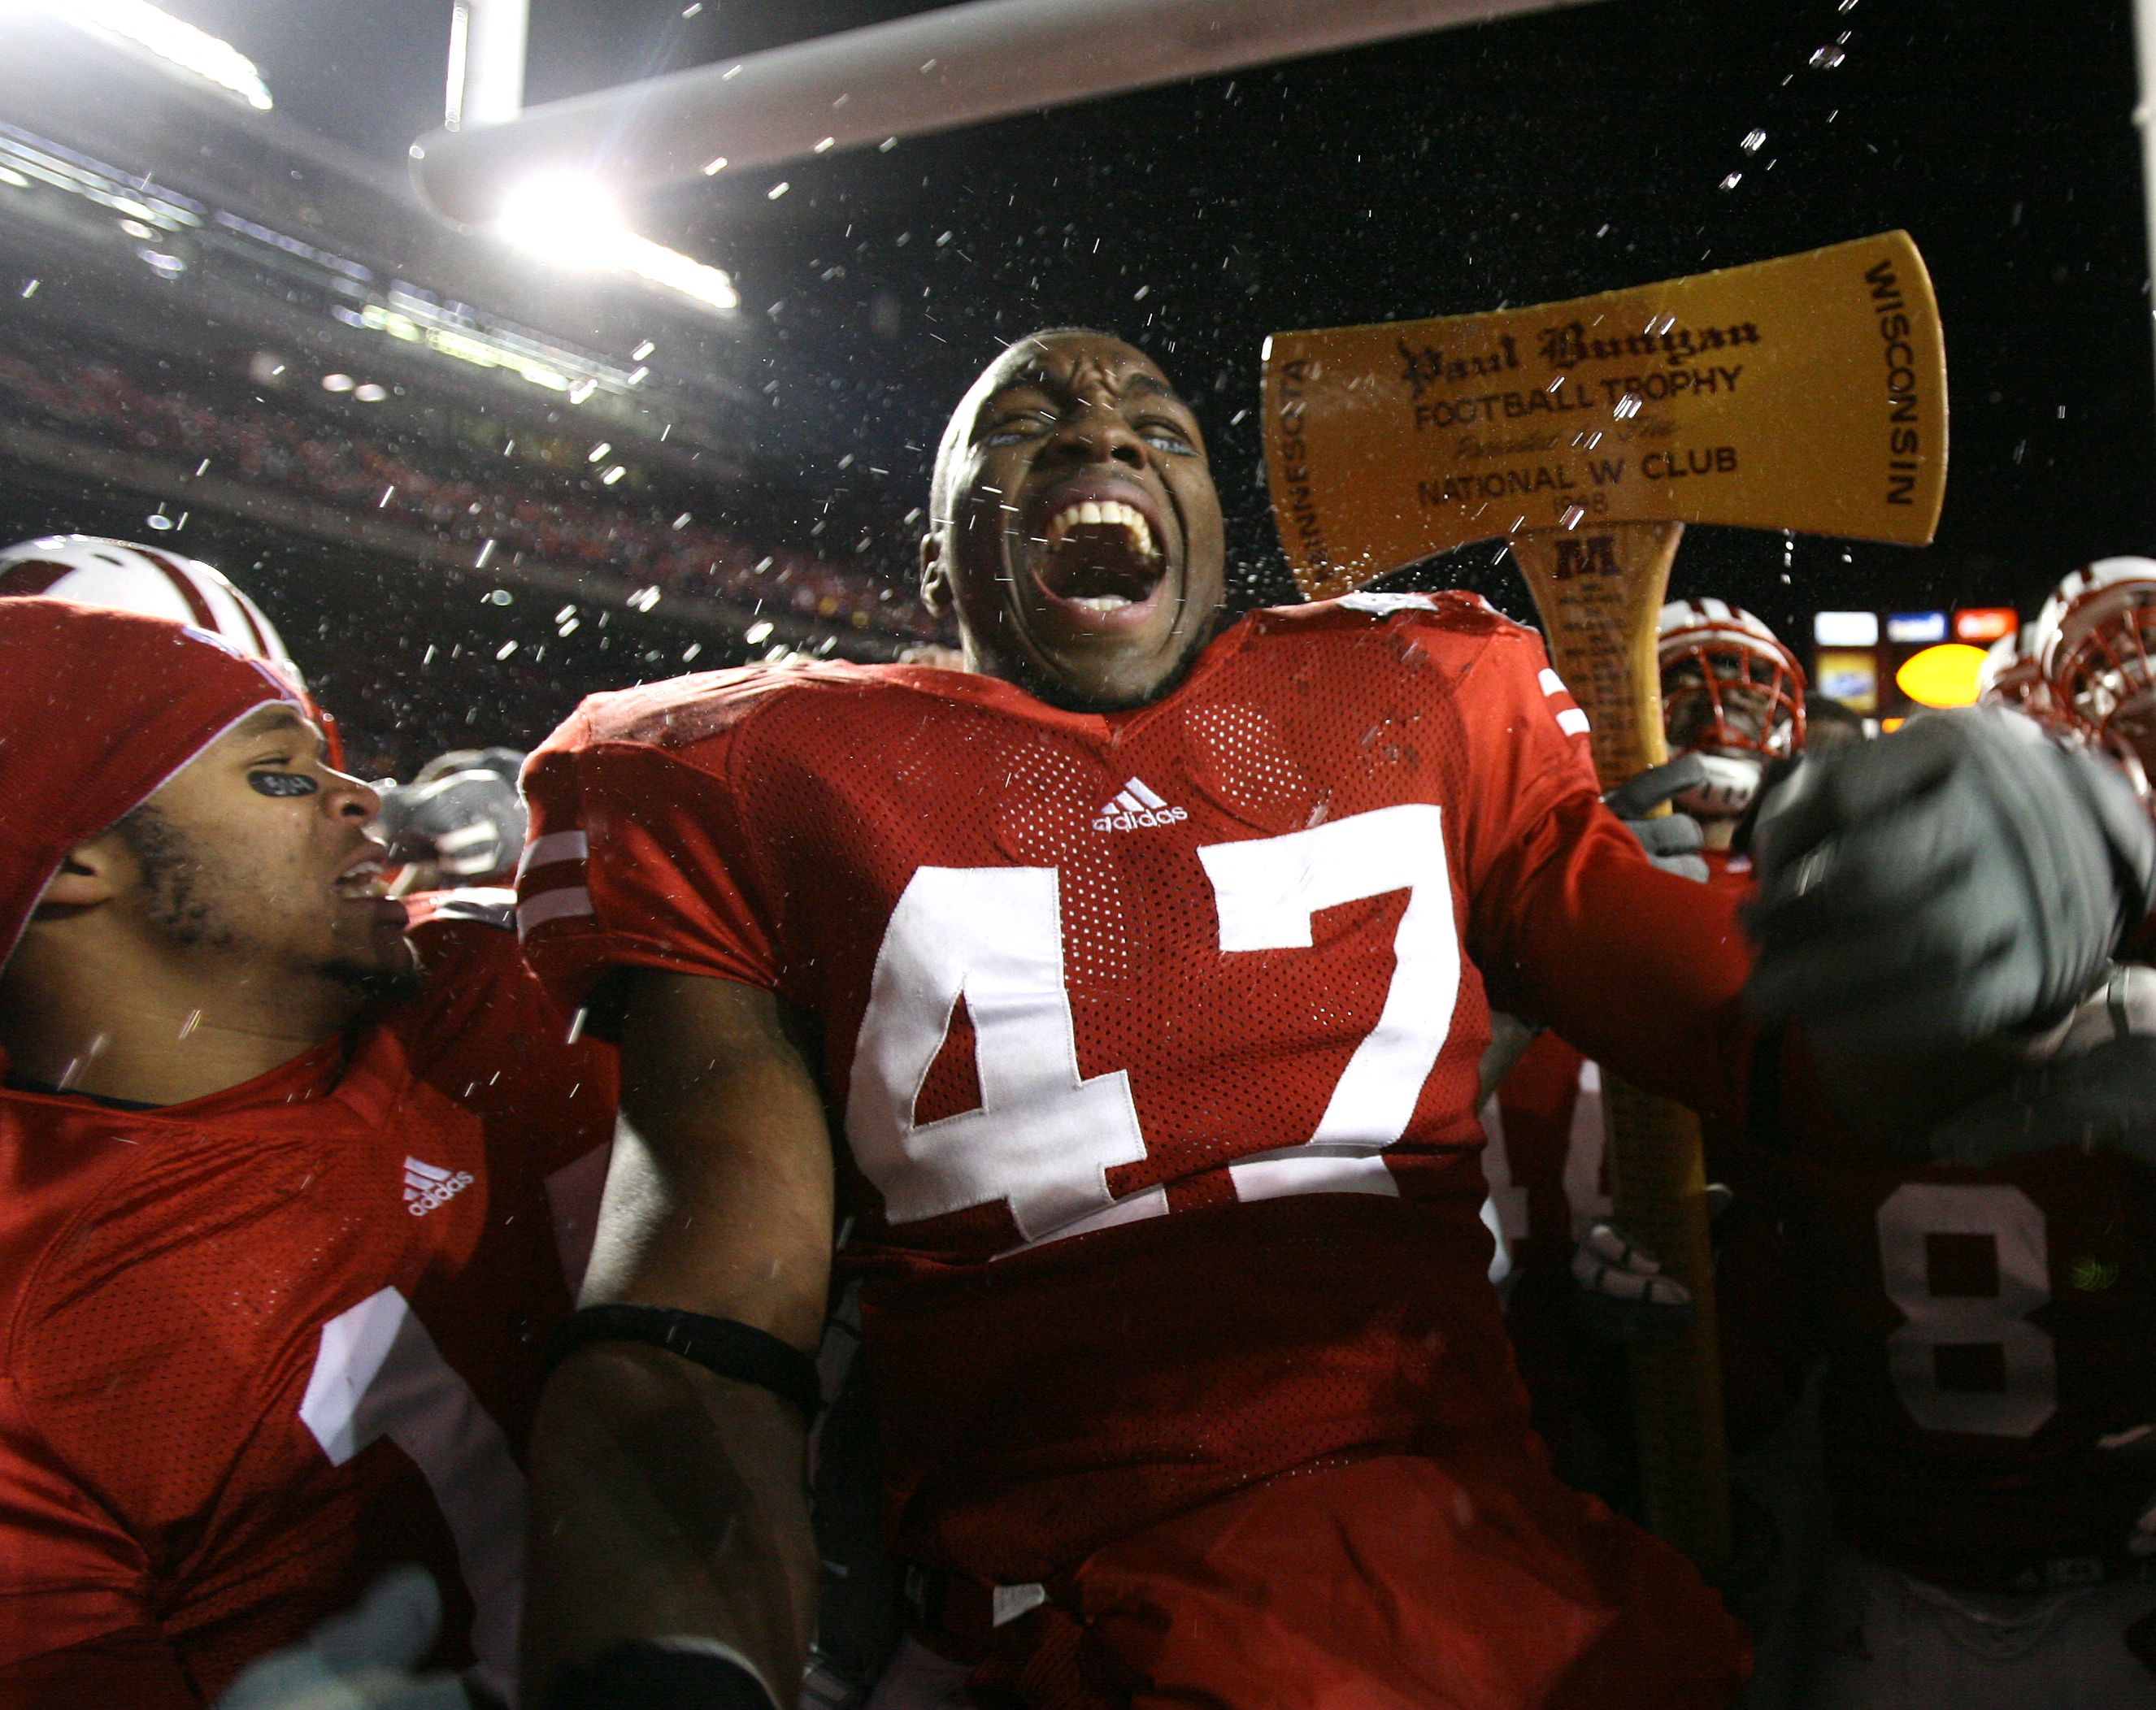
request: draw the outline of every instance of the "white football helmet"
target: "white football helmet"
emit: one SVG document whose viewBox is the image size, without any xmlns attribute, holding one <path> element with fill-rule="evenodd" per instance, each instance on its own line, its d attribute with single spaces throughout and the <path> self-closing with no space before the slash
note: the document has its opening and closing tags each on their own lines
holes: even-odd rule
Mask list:
<svg viewBox="0 0 2156 1710">
<path fill-rule="evenodd" d="M 1749 806 L 1768 759 L 1786 757 L 1801 750 L 1804 740 L 1804 673 L 1795 657 L 1763 622 L 1746 611 L 1717 598 L 1672 601 L 1661 611 L 1657 649 L 1666 738 L 1671 754 L 1697 753 L 1707 768 L 1708 782 L 1676 798 L 1676 806 L 1699 818 L 1736 818 Z"/>
<path fill-rule="evenodd" d="M 2147 764 L 2156 760 L 2156 561 L 2133 555 L 2102 559 L 2066 576 L 2047 601 L 2038 619 L 2042 673 L 2064 719 L 2097 744 L 2116 750 L 2132 750 Z"/>
<path fill-rule="evenodd" d="M 1978 675 L 1978 704 L 2019 710 L 2051 729 L 2060 729 L 2065 722 L 2044 671 L 2041 653 L 2046 632 L 2039 623 L 2021 624 L 2017 632 L 2003 637 L 1989 648 Z"/>
<path fill-rule="evenodd" d="M 43 596 L 181 622 L 218 636 L 246 655 L 269 663 L 304 690 L 304 680 L 270 620 L 250 598 L 209 564 L 163 550 L 103 537 L 69 535 L 44 537 L 0 550 L 0 596 Z"/>
</svg>

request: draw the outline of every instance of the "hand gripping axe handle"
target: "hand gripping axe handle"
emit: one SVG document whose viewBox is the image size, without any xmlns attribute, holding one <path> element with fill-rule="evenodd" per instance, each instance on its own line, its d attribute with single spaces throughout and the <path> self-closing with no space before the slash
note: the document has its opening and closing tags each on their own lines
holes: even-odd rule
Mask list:
<svg viewBox="0 0 2156 1710">
<path fill-rule="evenodd" d="M 1263 352 L 1267 468 L 1277 528 L 1301 588 L 1312 598 L 1332 597 L 1440 551 L 1502 536 L 1532 588 L 1556 670 L 1590 719 L 1592 755 L 1605 791 L 1666 759 L 1656 652 L 1658 615 L 1685 523 L 1729 525 L 1922 545 L 1932 540 L 1943 499 L 1948 443 L 1943 343 L 1928 271 L 1907 233 L 1892 232 L 1791 257 L 1564 302 L 1486 314 L 1275 335 Z M 1712 1574 L 1728 1560 L 1729 1516 L 1705 1179 L 1698 1124 L 1688 1109 L 1604 1078 L 1614 1212 L 1691 1292 L 1699 1310 L 1681 1341 L 1633 1351 L 1635 1412 L 1648 1523 Z"/>
</svg>

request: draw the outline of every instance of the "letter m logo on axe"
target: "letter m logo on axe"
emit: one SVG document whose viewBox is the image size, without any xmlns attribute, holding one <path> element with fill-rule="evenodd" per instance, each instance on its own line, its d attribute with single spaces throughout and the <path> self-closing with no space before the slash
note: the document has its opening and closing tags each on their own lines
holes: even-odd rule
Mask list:
<svg viewBox="0 0 2156 1710">
<path fill-rule="evenodd" d="M 1263 385 L 1268 474 L 1281 542 L 1306 595 L 1329 598 L 1435 553 L 1504 536 L 1532 590 L 1556 669 L 1590 716 L 1594 757 L 1605 790 L 1666 759 L 1655 653 L 1656 620 L 1684 523 L 1695 521 L 1924 545 L 1933 537 L 1944 492 L 1948 410 L 1943 337 L 1928 273 L 1907 233 L 1897 231 L 1789 257 L 1566 302 L 1475 315 L 1275 335 L 1265 342 Z M 1697 1123 L 1681 1108 L 1605 1081 L 1616 1215 L 1692 1292 L 1701 1310 L 1682 1342 L 1634 1350 L 1635 1396 L 1650 1524 L 1711 1569 L 1727 1558 L 1728 1515 L 1708 1238 Z M 1402 351 L 1512 352 L 1514 365 L 1422 363 L 1404 372 Z"/>
</svg>

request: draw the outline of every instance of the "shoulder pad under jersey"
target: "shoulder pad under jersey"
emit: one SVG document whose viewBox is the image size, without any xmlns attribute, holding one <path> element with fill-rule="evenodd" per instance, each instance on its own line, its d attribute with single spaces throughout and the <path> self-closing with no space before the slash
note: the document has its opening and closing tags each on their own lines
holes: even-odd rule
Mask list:
<svg viewBox="0 0 2156 1710">
<path fill-rule="evenodd" d="M 773 666 L 754 665 L 695 674 L 590 696 L 546 746 L 550 749 L 572 748 L 612 742 L 634 743 L 665 749 L 687 746 L 719 735 L 783 694 L 865 687 L 880 679 L 876 669 L 842 661 Z"/>
<path fill-rule="evenodd" d="M 1470 591 L 1398 592 L 1361 591 L 1331 600 L 1270 608 L 1260 615 L 1271 626 L 1290 628 L 1317 628 L 1400 622 L 1419 627 L 1425 625 L 1459 635 L 1486 636 L 1520 629 L 1481 596 Z"/>
<path fill-rule="evenodd" d="M 516 890 L 507 887 L 470 887 L 450 891 L 426 893 L 408 899 L 408 930 L 439 922 L 480 924 L 506 931 L 515 930 Z"/>
</svg>

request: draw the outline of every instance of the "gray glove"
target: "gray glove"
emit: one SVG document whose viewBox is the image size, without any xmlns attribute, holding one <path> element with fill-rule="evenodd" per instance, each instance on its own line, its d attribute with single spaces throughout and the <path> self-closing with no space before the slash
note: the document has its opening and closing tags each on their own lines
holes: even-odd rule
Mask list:
<svg viewBox="0 0 2156 1710">
<path fill-rule="evenodd" d="M 1696 1315 L 1691 1293 L 1679 1280 L 1665 1273 L 1659 1261 L 1613 1221 L 1597 1221 L 1575 1245 L 1571 1267 L 1584 1326 L 1597 1339 L 1626 1344 L 1650 1344 L 1670 1340 L 1689 1328 Z M 1722 1183 L 1710 1183 L 1704 1190 L 1710 1223 L 1717 1223 L 1734 1200 L 1732 1190 Z"/>
<path fill-rule="evenodd" d="M 472 884 L 512 873 L 525 840 L 527 817 L 516 784 L 490 768 L 454 772 L 430 782 L 384 791 L 380 824 L 394 859 L 408 863 L 430 863 L 449 880 Z"/>
<path fill-rule="evenodd" d="M 354 1608 L 317 1626 L 303 1643 L 263 1656 L 244 1670 L 217 1702 L 214 1710 L 470 1710 L 471 1701 L 459 1677 L 447 1674 L 414 1676 L 408 1672 L 432 1647 L 440 1621 L 440 1598 L 434 1581 L 424 1569 L 411 1566 L 393 1569 L 374 1584 Z"/>
<path fill-rule="evenodd" d="M 1752 845 L 1760 888 L 1746 921 L 1761 950 L 1747 994 L 1765 1021 L 1799 1021 L 1820 1038 L 1871 1051 L 1969 1042 L 2061 1016 L 2092 982 L 2126 929 L 2148 912 L 2156 868 L 2156 832 L 2124 779 L 2097 760 L 2048 740 L 2030 720 L 1989 709 L 1924 714 L 1892 738 L 1808 756 L 1762 808 Z"/>
<path fill-rule="evenodd" d="M 1710 878 L 1702 854 L 1705 836 L 1699 822 L 1688 815 L 1676 811 L 1650 817 L 1655 809 L 1707 781 L 1707 771 L 1697 755 L 1687 754 L 1650 770 L 1604 796 L 1604 802 L 1640 842 L 1653 863 L 1664 871 L 1703 883 Z"/>
<path fill-rule="evenodd" d="M 2156 1168 L 2156 970 L 2127 964 L 2119 967 L 2064 1021 L 2041 1038 L 2025 1042 L 2018 1052 L 2031 1063 L 2004 1089 L 1973 1104 L 1933 1132 L 1929 1145 L 1933 1157 L 1986 1170 L 2021 1155 L 2061 1146 L 2110 1147 Z"/>
</svg>

